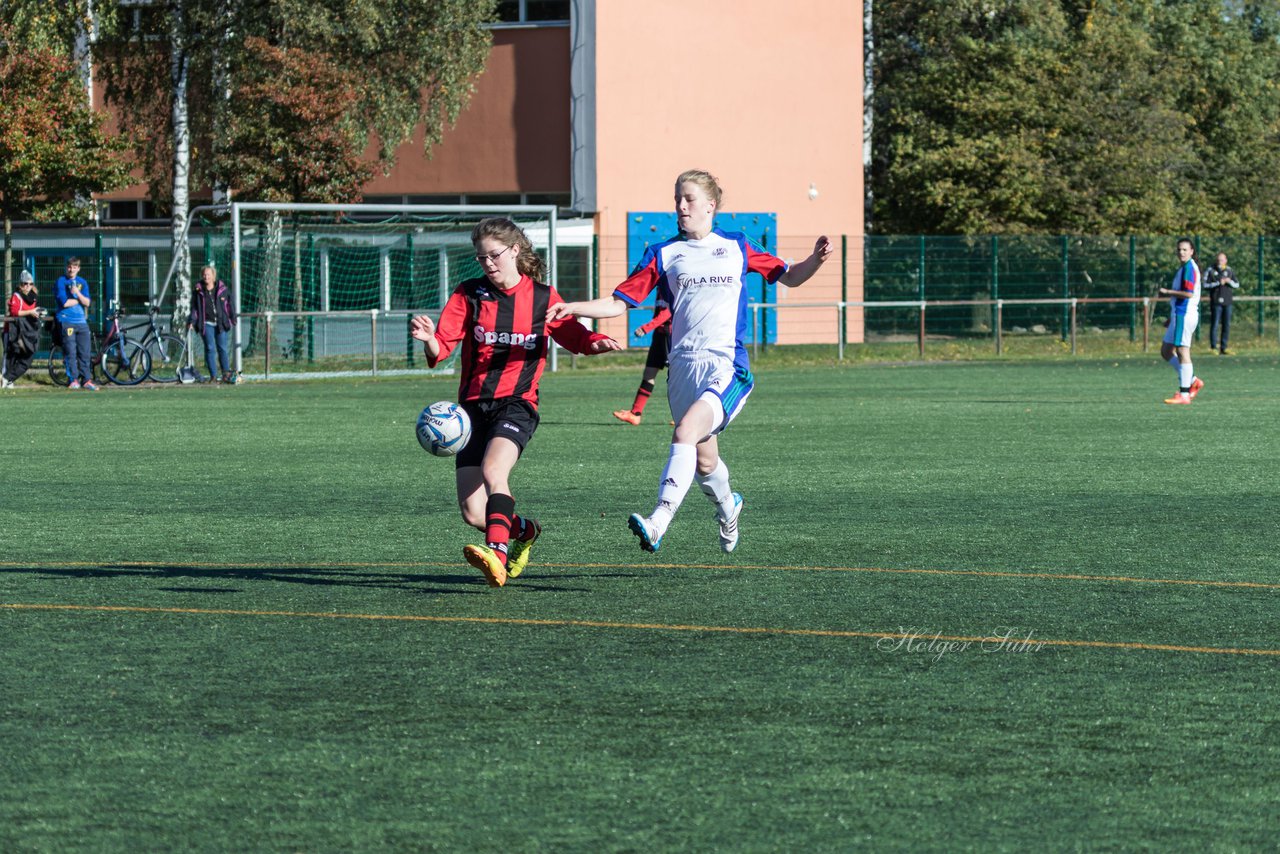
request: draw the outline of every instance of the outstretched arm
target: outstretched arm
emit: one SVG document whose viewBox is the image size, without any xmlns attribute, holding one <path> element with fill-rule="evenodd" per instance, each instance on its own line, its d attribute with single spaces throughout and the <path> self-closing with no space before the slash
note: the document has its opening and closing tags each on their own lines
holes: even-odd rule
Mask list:
<svg viewBox="0 0 1280 854">
<path fill-rule="evenodd" d="M 622 314 L 627 309 L 627 304 L 623 300 L 611 295 L 589 301 L 556 303 L 550 307 L 546 319 L 549 324 L 570 316 L 590 318 L 604 318 L 615 317 Z"/>
<path fill-rule="evenodd" d="M 812 277 L 833 252 L 834 245 L 827 236 L 823 235 L 816 240 L 813 253 L 804 260 L 793 265 L 779 277 L 778 281 L 789 287 L 797 287 Z"/>
</svg>

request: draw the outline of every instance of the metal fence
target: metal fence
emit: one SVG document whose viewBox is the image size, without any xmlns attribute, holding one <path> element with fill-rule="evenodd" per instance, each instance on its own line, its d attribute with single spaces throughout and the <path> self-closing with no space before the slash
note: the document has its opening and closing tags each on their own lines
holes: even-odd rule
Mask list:
<svg viewBox="0 0 1280 854">
<path fill-rule="evenodd" d="M 1118 337 L 1132 342 L 1135 351 L 1147 352 L 1162 335 L 1161 311 L 1167 310 L 1167 300 L 1148 297 L 1076 297 L 1040 299 L 920 300 L 750 303 L 753 354 L 769 346 L 757 331 L 767 310 L 829 311 L 829 325 L 837 359 L 843 360 L 850 345 L 845 336 L 850 312 L 861 311 L 867 328 L 889 324 L 902 328 L 901 317 L 907 313 L 915 320 L 909 335 L 870 337 L 860 344 L 874 348 L 879 344 L 911 342 L 919 356 L 927 356 L 930 345 L 962 337 L 935 330 L 930 319 L 940 313 L 960 311 L 964 316 L 990 316 L 993 324 L 978 336 L 968 332 L 964 337 L 985 339 L 995 355 L 1005 355 L 1009 338 L 1045 336 L 1059 338 L 1072 355 L 1078 354 L 1081 336 L 1103 334 L 1107 331 L 1097 323 L 1120 312 L 1134 317 L 1132 333 L 1120 329 Z M 273 312 L 243 315 L 242 342 L 250 342 L 254 324 L 262 324 L 256 345 L 242 345 L 241 370 L 266 378 L 323 373 L 366 373 L 371 375 L 428 371 L 419 344 L 409 335 L 409 320 L 415 312 L 370 310 L 355 312 Z M 1257 306 L 1261 318 L 1257 334 L 1233 329 L 1233 337 L 1255 342 L 1265 331 L 1269 314 L 1276 341 L 1280 344 L 1280 295 L 1236 297 L 1238 302 Z M 1023 327 L 1031 309 L 1046 314 L 1052 325 L 1033 323 Z M 1206 335 L 1208 315 L 1206 306 L 1197 335 Z M 449 370 L 456 355 L 435 370 Z M 551 369 L 556 369 L 557 350 L 553 348 Z"/>
<path fill-rule="evenodd" d="M 1167 301 L 1143 297 L 1075 297 L 1039 299 L 917 300 L 751 303 L 753 355 L 770 346 L 758 332 L 764 312 L 802 310 L 819 315 L 829 312 L 829 325 L 837 359 L 844 360 L 851 343 L 845 337 L 850 312 L 861 312 L 867 329 L 891 327 L 903 331 L 894 336 L 870 335 L 857 345 L 875 350 L 881 344 L 910 344 L 921 358 L 942 343 L 964 338 L 990 348 L 994 355 L 1005 355 L 1010 338 L 1059 338 L 1072 355 L 1077 355 L 1082 336 L 1108 333 L 1096 321 L 1122 313 L 1134 317 L 1132 331 L 1110 330 L 1112 338 L 1130 341 L 1135 352 L 1147 352 L 1160 337 L 1162 310 L 1167 310 Z M 416 311 L 248 312 L 242 315 L 234 357 L 237 372 L 252 378 L 318 377 L 328 375 L 384 375 L 451 371 L 458 353 L 431 370 L 427 367 L 420 343 L 410 336 L 410 320 Z M 1232 338 L 1250 344 L 1280 345 L 1280 295 L 1242 295 L 1235 301 L 1258 308 L 1258 330 L 1233 328 Z M 967 328 L 961 336 L 937 329 L 932 319 L 947 312 L 954 316 L 991 318 L 991 325 L 979 333 Z M 42 368 L 51 340 L 43 333 L 37 368 Z M 1023 326 L 1033 310 L 1051 321 Z M 1206 334 L 1207 312 L 1203 310 L 1197 336 Z M 197 338 L 193 351 L 198 364 L 203 350 Z M 558 367 L 558 347 L 550 355 L 551 369 Z"/>
<path fill-rule="evenodd" d="M 909 301 L 931 303 L 925 322 L 928 333 L 962 336 L 989 335 L 996 328 L 995 305 L 1003 300 L 1005 323 L 1024 327 L 1043 326 L 1067 333 L 1071 299 L 1088 308 L 1090 325 L 1105 329 L 1124 329 L 1136 336 L 1142 322 L 1138 308 L 1142 299 L 1169 282 L 1178 266 L 1174 237 L 1141 237 L 989 236 L 869 236 L 863 239 L 863 299 L 870 302 Z M 1207 269 L 1218 252 L 1224 253 L 1242 283 L 1239 297 L 1259 298 L 1277 294 L 1280 283 L 1280 239 L 1262 236 L 1192 237 L 1201 269 Z M 865 328 L 867 339 L 913 333 L 922 319 L 910 310 L 896 313 L 868 312 Z M 1256 313 L 1237 311 L 1237 329 L 1251 322 L 1258 336 L 1263 335 L 1263 301 L 1258 300 Z"/>
</svg>

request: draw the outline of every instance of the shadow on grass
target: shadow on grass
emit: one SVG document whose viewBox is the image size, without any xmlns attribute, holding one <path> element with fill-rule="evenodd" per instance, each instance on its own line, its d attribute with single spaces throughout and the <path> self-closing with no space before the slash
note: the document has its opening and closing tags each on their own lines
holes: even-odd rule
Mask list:
<svg viewBox="0 0 1280 854">
<path fill-rule="evenodd" d="M 358 572 L 320 568 L 199 567 L 187 566 L 137 566 L 125 564 L 105 564 L 99 567 L 41 567 L 0 569 L 0 573 L 36 575 L 59 578 L 109 579 L 134 577 L 161 580 L 274 582 L 315 586 L 401 590 L 419 595 L 486 593 L 490 589 L 479 574 L 469 575 L 464 573 Z M 565 574 L 557 573 L 553 579 L 544 576 L 508 582 L 530 592 L 586 592 L 589 588 L 561 586 L 554 581 L 584 577 L 582 573 Z M 245 592 L 241 587 L 223 587 L 169 586 L 157 588 L 165 592 L 192 594 L 223 594 Z"/>
</svg>

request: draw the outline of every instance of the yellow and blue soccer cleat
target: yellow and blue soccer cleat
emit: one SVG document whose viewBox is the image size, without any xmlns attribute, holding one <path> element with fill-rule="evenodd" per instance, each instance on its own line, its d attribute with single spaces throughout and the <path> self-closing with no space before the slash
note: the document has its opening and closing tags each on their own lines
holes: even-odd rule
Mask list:
<svg viewBox="0 0 1280 854">
<path fill-rule="evenodd" d="M 468 545 L 464 547 L 464 556 L 468 563 L 482 572 L 485 576 L 489 586 L 496 587 L 504 586 L 508 577 L 508 573 L 501 560 L 493 549 L 486 546 Z"/>
<path fill-rule="evenodd" d="M 528 564 L 531 548 L 541 534 L 541 526 L 535 519 L 525 519 L 526 523 L 533 526 L 535 533 L 527 540 L 512 540 L 509 545 L 508 558 L 506 570 L 508 578 L 516 578 L 521 574 Z"/>
</svg>

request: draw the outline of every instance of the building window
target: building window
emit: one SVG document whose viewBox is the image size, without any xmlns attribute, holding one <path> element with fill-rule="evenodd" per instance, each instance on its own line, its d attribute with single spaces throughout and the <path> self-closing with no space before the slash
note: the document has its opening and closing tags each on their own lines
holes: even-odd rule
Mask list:
<svg viewBox="0 0 1280 854">
<path fill-rule="evenodd" d="M 139 202 L 134 200 L 126 201 L 112 201 L 107 203 L 104 218 L 109 221 L 136 221 L 140 219 Z"/>
<path fill-rule="evenodd" d="M 524 203 L 532 205 L 555 205 L 561 208 L 567 208 L 571 203 L 571 195 L 568 193 L 526 193 L 524 197 Z"/>
<path fill-rule="evenodd" d="M 593 298 L 591 283 L 592 273 L 591 246 L 560 246 L 557 251 L 558 268 L 557 273 L 557 290 L 566 301 L 588 300 Z"/>
<path fill-rule="evenodd" d="M 408 196 L 408 203 L 418 205 L 457 205 L 461 204 L 462 196 L 454 194 L 429 194 L 427 195 L 412 195 Z"/>
<path fill-rule="evenodd" d="M 567 23 L 570 19 L 571 0 L 499 0 L 496 11 L 496 19 L 502 23 Z"/>
<path fill-rule="evenodd" d="M 523 205 L 522 195 L 518 193 L 496 193 L 492 194 L 466 194 L 463 204 L 482 206 L 507 205 Z"/>
</svg>

